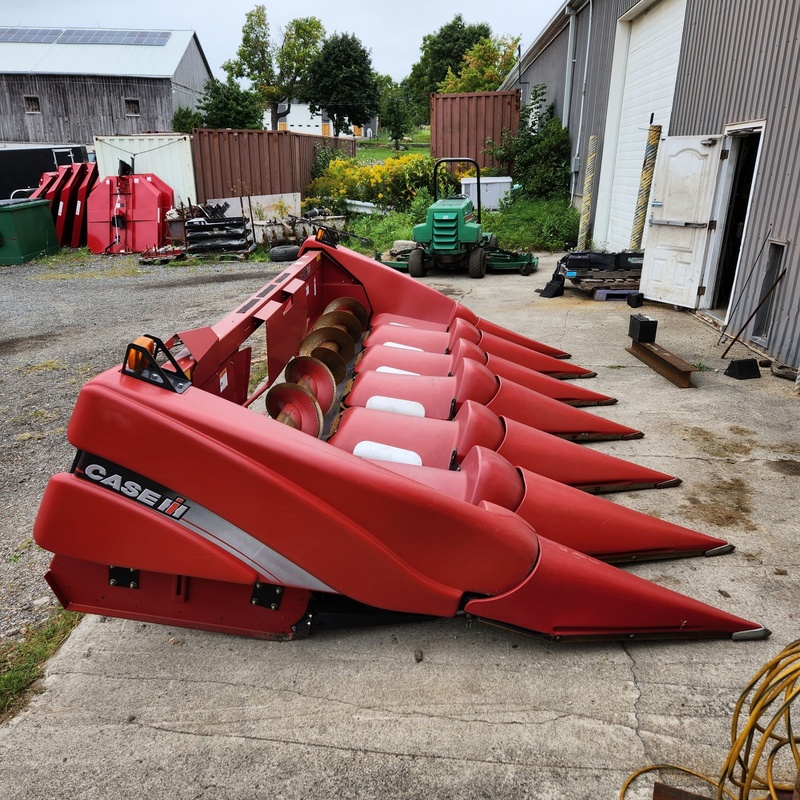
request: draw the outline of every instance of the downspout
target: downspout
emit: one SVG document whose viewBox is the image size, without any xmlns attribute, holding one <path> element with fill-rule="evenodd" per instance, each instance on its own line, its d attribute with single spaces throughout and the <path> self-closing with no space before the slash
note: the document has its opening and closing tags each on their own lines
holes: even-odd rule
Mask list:
<svg viewBox="0 0 800 800">
<path fill-rule="evenodd" d="M 573 158 L 573 165 L 577 165 L 579 162 L 582 143 L 583 123 L 584 111 L 588 78 L 588 70 L 592 29 L 593 5 L 593 0 L 588 0 L 589 14 L 584 69 L 577 139 L 576 140 L 575 154 Z M 574 199 L 579 169 L 573 170 L 572 177 L 571 204 Z"/>
<path fill-rule="evenodd" d="M 568 5 L 565 9 L 565 13 L 570 17 L 569 22 L 569 29 L 567 59 L 565 77 L 565 86 L 562 119 L 562 128 L 568 128 L 570 115 L 572 88 L 572 84 L 574 76 L 575 54 L 577 30 L 575 9 Z"/>
</svg>

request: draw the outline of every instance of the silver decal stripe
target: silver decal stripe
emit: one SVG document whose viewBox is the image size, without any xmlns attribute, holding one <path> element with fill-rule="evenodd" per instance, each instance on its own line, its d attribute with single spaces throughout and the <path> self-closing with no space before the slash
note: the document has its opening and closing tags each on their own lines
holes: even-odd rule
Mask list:
<svg viewBox="0 0 800 800">
<path fill-rule="evenodd" d="M 72 469 L 76 476 L 142 504 L 227 552 L 250 566 L 265 579 L 278 584 L 311 590 L 335 593 L 335 591 L 296 564 L 237 526 L 186 497 L 178 495 L 172 490 L 124 467 L 84 451 L 79 451 Z"/>
<path fill-rule="evenodd" d="M 191 500 L 186 500 L 190 507 L 177 523 L 233 555 L 238 559 L 249 564 L 265 578 L 278 584 L 316 591 L 335 593 L 337 592 L 294 563 L 235 525 Z"/>
</svg>

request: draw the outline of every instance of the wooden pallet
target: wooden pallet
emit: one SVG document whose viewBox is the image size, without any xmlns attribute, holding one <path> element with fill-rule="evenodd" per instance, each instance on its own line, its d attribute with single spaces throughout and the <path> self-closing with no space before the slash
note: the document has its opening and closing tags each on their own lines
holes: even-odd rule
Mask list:
<svg viewBox="0 0 800 800">
<path fill-rule="evenodd" d="M 592 290 L 591 294 L 593 299 L 601 301 L 605 301 L 611 299 L 626 299 L 629 295 L 638 293 L 639 289 L 637 288 L 597 288 Z"/>
</svg>

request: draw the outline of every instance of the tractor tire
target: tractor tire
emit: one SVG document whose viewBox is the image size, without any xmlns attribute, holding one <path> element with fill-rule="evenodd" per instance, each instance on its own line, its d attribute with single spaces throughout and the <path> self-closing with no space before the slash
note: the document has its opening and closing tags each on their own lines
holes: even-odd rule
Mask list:
<svg viewBox="0 0 800 800">
<path fill-rule="evenodd" d="M 526 263 L 519 266 L 519 273 L 524 276 L 528 276 L 532 274 L 533 270 L 533 266 L 532 263 Z"/>
<path fill-rule="evenodd" d="M 499 249 L 499 245 L 498 240 L 496 234 L 491 234 L 485 248 L 488 251 L 495 251 Z"/>
<path fill-rule="evenodd" d="M 270 248 L 269 253 L 270 260 L 273 262 L 280 262 L 293 261 L 297 259 L 299 253 L 300 247 L 296 245 L 283 245 Z"/>
<path fill-rule="evenodd" d="M 485 250 L 481 247 L 476 247 L 469 253 L 468 260 L 468 271 L 470 278 L 477 279 L 481 279 L 486 275 L 487 261 L 487 255 Z"/>
<path fill-rule="evenodd" d="M 427 268 L 425 264 L 424 250 L 421 248 L 415 248 L 409 253 L 408 268 L 409 276 L 416 278 L 421 278 L 426 276 L 427 272 Z"/>
</svg>

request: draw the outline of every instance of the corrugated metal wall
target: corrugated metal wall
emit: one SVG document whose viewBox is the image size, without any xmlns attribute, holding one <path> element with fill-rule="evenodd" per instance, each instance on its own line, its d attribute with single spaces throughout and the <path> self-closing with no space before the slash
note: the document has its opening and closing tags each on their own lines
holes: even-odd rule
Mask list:
<svg viewBox="0 0 800 800">
<path fill-rule="evenodd" d="M 203 202 L 212 198 L 303 192 L 311 181 L 311 171 L 318 147 L 326 142 L 332 146 L 337 146 L 349 155 L 355 156 L 355 139 L 346 138 L 336 139 L 287 131 L 198 129 L 193 132 L 192 146 L 198 201 Z"/>
<path fill-rule="evenodd" d="M 563 20 L 551 26 L 546 33 L 546 41 L 537 44 L 534 51 L 529 58 L 522 57 L 526 65 L 521 78 L 526 94 L 534 84 L 545 84 L 547 88 L 546 101 L 554 103 L 554 116 L 568 121 L 572 142 L 573 155 L 578 157 L 578 169 L 573 181 L 574 203 L 579 203 L 582 196 L 589 137 L 595 133 L 599 138 L 595 175 L 599 175 L 602 163 L 603 141 L 608 102 L 610 73 L 618 19 L 636 5 L 639 0 L 588 0 L 576 9 L 573 22 L 575 46 L 573 56 L 571 88 L 567 94 L 570 15 L 564 13 Z M 565 98 L 569 95 L 569 113 L 565 114 Z M 518 78 L 515 85 L 520 85 Z"/>
<path fill-rule="evenodd" d="M 504 92 L 470 93 L 460 94 L 432 94 L 431 99 L 431 154 L 434 158 L 457 157 L 467 157 L 475 159 L 481 168 L 492 167 L 506 168 L 483 152 L 489 139 L 499 144 L 504 130 L 517 131 L 519 126 L 520 94 L 516 90 Z"/>
<path fill-rule="evenodd" d="M 730 305 L 734 309 L 727 330 L 737 332 L 759 302 L 766 266 L 766 248 L 759 259 L 759 253 L 768 239 L 786 243 L 783 262 L 788 272 L 775 293 L 768 352 L 774 357 L 794 366 L 800 365 L 800 270 L 797 266 L 800 235 L 800 9 L 798 0 L 688 0 L 674 101 L 668 135 L 721 135 L 728 124 L 765 120 L 747 227 L 742 244 L 739 276 Z M 594 133 L 600 136 L 599 153 L 603 153 L 613 49 L 620 18 L 641 2 L 642 8 L 650 4 L 640 0 L 588 0 L 578 9 L 569 121 L 574 151 L 582 161 L 576 177 L 576 202 L 580 199 L 589 136 Z M 561 23 L 557 17 L 523 58 L 522 84 L 546 83 L 558 117 L 564 118 L 563 101 L 567 71 L 568 16 Z"/>
<path fill-rule="evenodd" d="M 155 130 L 170 130 L 172 123 L 172 95 L 170 79 L 151 79 L 68 76 L 23 75 L 2 75 L 0 79 L 0 139 L 8 141 L 60 143 L 69 142 L 91 144 L 95 135 L 128 135 Z M 24 97 L 38 97 L 41 113 L 26 113 Z M 129 116 L 126 112 L 125 99 L 137 100 L 139 116 Z"/>
<path fill-rule="evenodd" d="M 136 173 L 151 173 L 156 175 L 173 189 L 175 206 L 191 204 L 197 200 L 190 135 L 175 133 L 166 133 L 124 137 L 95 137 L 94 142 L 96 158 L 100 178 L 118 174 L 120 160 L 130 163 Z"/>
<path fill-rule="evenodd" d="M 532 88 L 540 83 L 546 87 L 545 102 L 554 106 L 554 115 L 563 119 L 564 93 L 569 36 L 569 24 L 566 15 L 559 32 L 554 35 L 549 45 L 537 55 L 533 66 L 525 71 L 522 76 L 522 83 L 516 82 L 522 91 L 522 103 L 530 103 Z"/>
<path fill-rule="evenodd" d="M 765 119 L 759 162 L 752 190 L 751 210 L 742 246 L 738 284 L 732 302 L 737 307 L 727 327 L 737 333 L 759 302 L 767 254 L 758 255 L 766 238 L 787 242 L 782 265 L 789 268 L 774 297 L 773 324 L 767 349 L 771 355 L 793 366 L 800 366 L 800 272 L 798 265 L 800 233 L 800 28 L 800 4 L 795 0 L 761 0 L 755 3 L 736 0 L 689 0 L 681 62 L 669 135 L 696 135 L 721 134 L 726 124 Z M 752 278 L 743 286 L 749 273 Z"/>
</svg>

